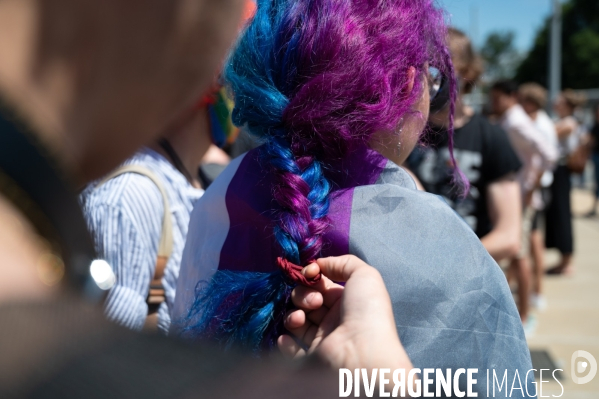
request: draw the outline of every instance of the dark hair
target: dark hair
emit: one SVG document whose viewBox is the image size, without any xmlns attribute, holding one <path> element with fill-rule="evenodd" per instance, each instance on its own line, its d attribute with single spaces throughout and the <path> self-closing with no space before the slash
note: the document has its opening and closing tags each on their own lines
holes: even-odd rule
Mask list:
<svg viewBox="0 0 599 399">
<path fill-rule="evenodd" d="M 518 85 L 515 81 L 509 80 L 501 80 L 503 81 L 498 81 L 496 82 L 491 86 L 491 90 L 494 90 L 510 96 L 514 96 L 517 94 L 518 90 Z"/>
</svg>

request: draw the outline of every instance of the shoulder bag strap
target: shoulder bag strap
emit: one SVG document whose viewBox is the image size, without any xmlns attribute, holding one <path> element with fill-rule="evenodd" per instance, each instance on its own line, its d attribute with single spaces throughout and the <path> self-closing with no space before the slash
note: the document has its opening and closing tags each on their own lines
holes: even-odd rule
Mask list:
<svg viewBox="0 0 599 399">
<path fill-rule="evenodd" d="M 151 171 L 145 167 L 138 165 L 124 165 L 114 171 L 104 178 L 96 187 L 95 190 L 112 179 L 126 173 L 135 173 L 149 178 L 156 186 L 160 191 L 163 201 L 164 213 L 163 217 L 162 230 L 158 248 L 157 258 L 154 275 L 150 284 L 149 293 L 147 300 L 149 307 L 149 312 L 150 316 L 157 312 L 158 306 L 165 301 L 165 295 L 163 286 L 161 281 L 164 275 L 164 271 L 169 258 L 172 252 L 173 246 L 172 219 L 171 221 L 169 203 L 167 194 L 163 184 L 157 176 Z"/>
</svg>

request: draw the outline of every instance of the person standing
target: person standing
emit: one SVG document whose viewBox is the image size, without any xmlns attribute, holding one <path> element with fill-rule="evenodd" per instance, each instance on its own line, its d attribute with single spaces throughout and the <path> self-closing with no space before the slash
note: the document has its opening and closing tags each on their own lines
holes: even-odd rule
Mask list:
<svg viewBox="0 0 599 399">
<path fill-rule="evenodd" d="M 551 195 L 552 199 L 547 210 L 546 235 L 546 248 L 557 248 L 561 254 L 561 260 L 557 265 L 547 270 L 547 274 L 571 274 L 573 270 L 573 259 L 574 245 L 570 196 L 571 186 L 571 171 L 568 165 L 568 161 L 581 143 L 582 130 L 578 121 L 574 116 L 575 110 L 584 103 L 585 99 L 572 90 L 566 89 L 559 95 L 554 104 L 554 109 L 559 119 L 556 123 L 556 130 L 559 142 L 559 162 L 554 174 L 554 180 L 551 186 Z"/>
<path fill-rule="evenodd" d="M 534 211 L 531 206 L 533 193 L 538 186 L 544 170 L 551 168 L 557 159 L 557 151 L 547 142 L 518 102 L 518 87 L 516 83 L 511 81 L 499 81 L 492 86 L 490 94 L 493 112 L 500 117 L 500 125 L 505 129 L 514 148 L 524 166 L 518 174 L 518 179 L 521 189 L 522 228 L 520 253 L 512 259 L 510 268 L 516 273 L 518 281 L 518 303 L 521 317 L 526 326 L 528 315 L 531 272 L 528 261 L 530 233 Z"/>
<path fill-rule="evenodd" d="M 531 307 L 541 310 L 546 307 L 546 303 L 542 293 L 542 280 L 544 272 L 544 256 L 545 248 L 544 241 L 539 226 L 539 221 L 543 212 L 547 205 L 546 201 L 548 196 L 544 194 L 552 184 L 553 180 L 553 168 L 544 170 L 540 183 L 540 187 L 536 189 L 533 195 L 531 205 L 535 211 L 535 214 L 531 228 L 530 242 L 533 271 L 533 280 L 531 298 Z M 527 83 L 519 86 L 519 94 L 521 105 L 525 111 L 533 121 L 539 132 L 543 134 L 544 139 L 554 147 L 557 152 L 558 143 L 556 131 L 554 123 L 544 110 L 547 102 L 547 90 L 536 83 Z M 538 156 L 533 161 L 539 162 Z"/>
<path fill-rule="evenodd" d="M 466 196 L 460 196 L 452 182 L 447 135 L 448 105 L 430 114 L 429 119 L 430 127 L 435 133 L 425 147 L 418 148 L 408 159 L 407 165 L 421 182 L 426 191 L 442 196 L 476 233 L 491 256 L 497 261 L 515 256 L 519 251 L 520 242 L 519 238 L 521 218 L 520 205 L 520 187 L 515 177 L 522 164 L 512 148 L 506 133 L 500 127 L 490 124 L 484 116 L 475 113 L 473 109 L 464 103 L 463 96 L 471 91 L 482 72 L 481 61 L 475 53 L 467 36 L 457 29 L 450 28 L 448 32 L 448 45 L 459 82 L 459 94 L 455 107 L 455 123 L 454 150 L 457 164 L 470 182 L 470 188 Z"/>
<path fill-rule="evenodd" d="M 112 267 L 116 276 L 116 283 L 109 292 L 104 311 L 109 319 L 134 330 L 157 328 L 166 335 L 170 326 L 170 311 L 174 303 L 177 282 L 183 249 L 194 204 L 202 195 L 209 182 L 200 166 L 205 160 L 220 160 L 224 154 L 220 149 L 236 131 L 230 117 L 232 103 L 221 86 L 215 83 L 195 104 L 182 112 L 164 131 L 158 140 L 143 148 L 114 171 L 88 186 L 81 196 L 84 212 L 98 252 Z M 251 0 L 245 0 L 241 25 L 253 16 L 257 5 Z"/>
<path fill-rule="evenodd" d="M 105 305 L 105 312 L 109 319 L 134 330 L 156 327 L 166 333 L 170 325 L 170 310 L 174 300 L 177 277 L 191 212 L 196 201 L 203 193 L 196 172 L 204 155 L 211 145 L 207 115 L 204 109 L 187 111 L 168 132 L 155 144 L 143 148 L 112 173 L 88 186 L 81 196 L 84 213 L 98 252 L 112 267 L 116 276 L 116 283 L 109 292 Z"/>
<path fill-rule="evenodd" d="M 292 284 L 319 284 L 300 272 L 301 266 L 322 255 L 354 254 L 378 269 L 390 290 L 397 322 L 396 326 L 406 350 L 416 367 L 449 368 L 469 367 L 529 370 L 530 358 L 518 312 L 503 273 L 468 225 L 438 196 L 417 190 L 411 177 L 400 167 L 414 148 L 426 126 L 432 99 L 454 104 L 457 84 L 446 42 L 444 15 L 432 0 L 386 1 L 373 8 L 365 3 L 330 0 L 313 3 L 289 0 L 263 3 L 232 54 L 224 74 L 236 101 L 233 113 L 236 125 L 246 127 L 265 143 L 233 161 L 198 202 L 192 215 L 178 283 L 171 333 L 189 339 L 211 338 L 226 347 L 243 347 L 259 352 L 272 348 L 278 331 L 284 327 L 285 313 Z M 458 182 L 464 182 L 451 155 L 452 168 Z M 452 349 L 451 359 L 434 354 Z M 451 138 L 453 128 L 450 114 L 447 131 Z M 525 384 L 533 383 L 530 375 Z"/>
</svg>

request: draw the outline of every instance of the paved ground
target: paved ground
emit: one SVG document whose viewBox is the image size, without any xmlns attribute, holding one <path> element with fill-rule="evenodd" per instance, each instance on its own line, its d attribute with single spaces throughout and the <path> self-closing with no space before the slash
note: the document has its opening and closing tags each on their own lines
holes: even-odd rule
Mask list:
<svg viewBox="0 0 599 399">
<path fill-rule="evenodd" d="M 599 399 L 599 371 L 592 381 L 584 385 L 579 385 L 572 382 L 571 375 L 571 355 L 578 350 L 584 350 L 592 354 L 599 363 L 599 218 L 591 219 L 576 217 L 574 221 L 575 243 L 575 275 L 568 277 L 546 277 L 545 282 L 545 294 L 548 304 L 546 311 L 537 313 L 538 326 L 534 335 L 528 340 L 531 350 L 547 350 L 558 366 L 564 370 L 564 399 Z M 588 191 L 574 190 L 572 195 L 574 214 L 581 215 L 591 208 L 592 198 Z M 562 390 L 557 383 L 544 383 L 543 388 L 543 396 L 560 395 Z M 548 250 L 547 257 L 547 267 L 557 263 L 558 255 Z M 583 377 L 586 373 L 578 375 Z"/>
</svg>

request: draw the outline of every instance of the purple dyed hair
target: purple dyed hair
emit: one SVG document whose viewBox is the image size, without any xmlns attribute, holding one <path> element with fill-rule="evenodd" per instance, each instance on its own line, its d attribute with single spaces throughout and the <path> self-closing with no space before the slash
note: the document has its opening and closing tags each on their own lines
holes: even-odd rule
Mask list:
<svg viewBox="0 0 599 399">
<path fill-rule="evenodd" d="M 402 117 L 411 112 L 422 92 L 422 78 L 427 62 L 436 67 L 449 78 L 451 96 L 449 130 L 449 143 L 453 162 L 453 112 L 456 93 L 456 84 L 450 55 L 446 45 L 447 30 L 443 12 L 430 0 L 308 0 L 302 1 L 269 0 L 259 1 L 257 15 L 241 40 L 227 68 L 226 75 L 236 98 L 235 122 L 249 127 L 251 132 L 265 139 L 276 138 L 290 149 L 298 170 L 303 171 L 316 160 L 325 165 L 331 160 L 343 158 L 351 149 L 367 144 L 372 134 L 378 131 L 394 131 Z M 322 235 L 328 222 L 325 217 L 315 219 L 310 215 L 307 197 L 312 190 L 298 172 L 274 167 L 277 178 L 274 195 L 282 210 L 279 225 L 288 235 L 296 236 L 302 264 L 316 257 L 320 251 Z M 415 67 L 417 74 L 413 89 L 409 91 L 408 69 Z M 270 150 L 277 155 L 278 149 Z"/>
<path fill-rule="evenodd" d="M 395 131 L 402 117 L 412 112 L 422 93 L 427 64 L 435 65 L 450 81 L 450 98 L 449 145 L 453 161 L 453 119 L 456 85 L 451 58 L 446 45 L 446 29 L 443 12 L 430 0 L 258 0 L 257 12 L 241 38 L 225 69 L 225 77 L 235 96 L 234 123 L 248 127 L 251 133 L 266 141 L 262 151 L 264 162 L 274 175 L 273 196 L 277 203 L 275 237 L 281 248 L 282 257 L 302 266 L 321 255 L 323 236 L 329 225 L 328 212 L 331 187 L 323 171 L 356 149 L 367 145 L 372 135 L 380 131 Z M 289 280 L 263 273 L 233 277 L 230 272 L 218 271 L 208 289 L 196 299 L 195 308 L 214 309 L 203 314 L 203 321 L 191 328 L 206 332 L 212 320 L 230 320 L 209 335 L 230 345 L 236 341 L 254 349 L 271 345 L 277 323 L 289 300 L 288 295 L 271 295 L 278 292 L 291 293 Z M 226 307 L 232 288 L 245 296 L 242 312 L 238 305 Z M 412 91 L 408 75 L 411 66 L 417 71 Z"/>
</svg>

